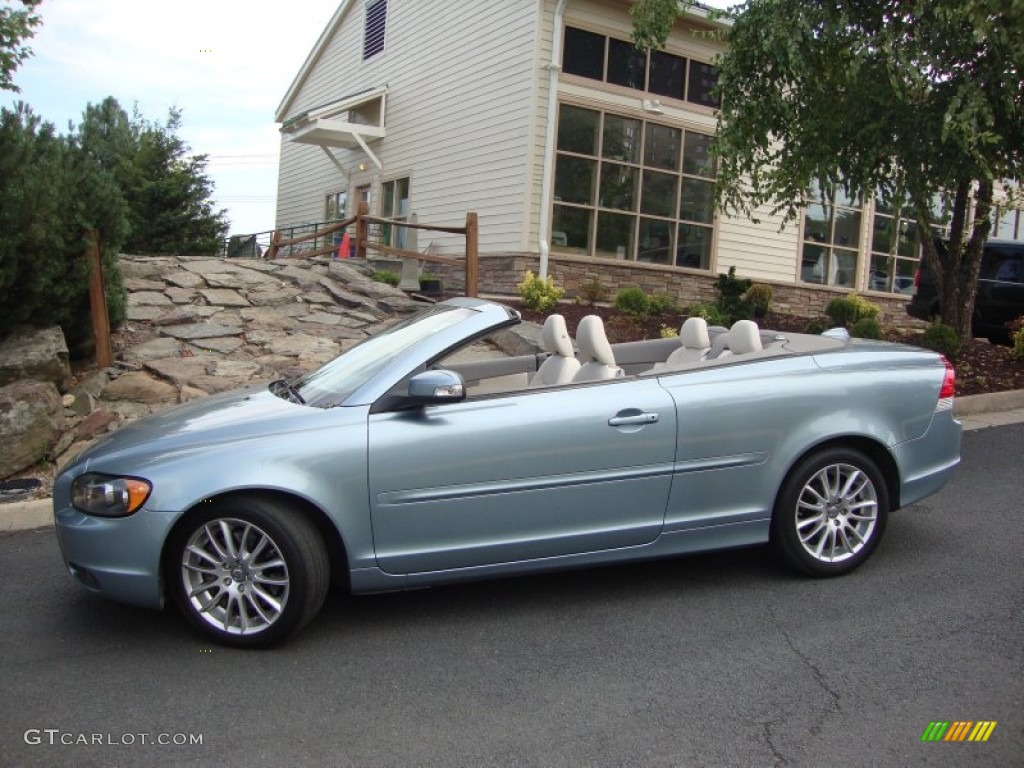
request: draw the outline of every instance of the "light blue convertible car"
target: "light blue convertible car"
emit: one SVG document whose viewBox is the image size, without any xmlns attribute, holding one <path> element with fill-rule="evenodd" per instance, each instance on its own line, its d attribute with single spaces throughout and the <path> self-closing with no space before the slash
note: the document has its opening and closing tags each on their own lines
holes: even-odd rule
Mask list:
<svg viewBox="0 0 1024 768">
<path fill-rule="evenodd" d="M 843 332 L 819 336 L 764 332 L 748 320 L 724 330 L 691 318 L 676 338 L 609 345 L 599 317 L 584 318 L 573 343 L 560 316 L 551 317 L 541 332 L 546 353 L 508 356 L 492 344 L 520 320 L 515 310 L 483 300 L 454 298 L 399 323 L 306 376 L 197 401 L 131 424 L 94 444 L 64 470 L 53 489 L 57 532 L 67 569 L 83 586 L 114 599 L 157 608 L 169 597 L 197 629 L 226 644 L 255 647 L 278 643 L 317 615 L 332 580 L 356 592 L 398 590 L 466 580 L 662 557 L 769 542 L 788 563 L 807 573 L 826 576 L 847 573 L 867 559 L 881 538 L 889 512 L 940 490 L 959 460 L 961 425 L 953 418 L 954 373 L 940 354 L 881 342 L 851 341 Z"/>
</svg>

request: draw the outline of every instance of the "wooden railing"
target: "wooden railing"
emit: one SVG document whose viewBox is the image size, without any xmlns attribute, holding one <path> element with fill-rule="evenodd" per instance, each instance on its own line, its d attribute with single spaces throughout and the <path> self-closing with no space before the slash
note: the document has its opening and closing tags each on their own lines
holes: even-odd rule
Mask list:
<svg viewBox="0 0 1024 768">
<path fill-rule="evenodd" d="M 307 234 L 289 238 L 283 238 L 280 231 L 275 232 L 266 255 L 267 259 L 286 258 L 305 258 L 338 252 L 338 246 L 332 244 L 327 246 L 294 252 L 292 247 L 341 231 L 354 224 L 355 228 L 354 249 L 356 258 L 366 258 L 368 250 L 384 255 L 452 266 L 465 266 L 465 295 L 476 296 L 478 292 L 478 218 L 476 212 L 467 212 L 465 227 L 441 226 L 394 220 L 368 216 L 368 203 L 360 201 L 356 216 L 349 218 Z M 460 235 L 465 237 L 465 258 L 437 255 L 393 247 L 371 240 L 368 235 L 370 225 L 375 225 L 406 229 L 414 229 Z M 288 256 L 279 256 L 281 250 L 287 248 L 290 252 Z"/>
</svg>

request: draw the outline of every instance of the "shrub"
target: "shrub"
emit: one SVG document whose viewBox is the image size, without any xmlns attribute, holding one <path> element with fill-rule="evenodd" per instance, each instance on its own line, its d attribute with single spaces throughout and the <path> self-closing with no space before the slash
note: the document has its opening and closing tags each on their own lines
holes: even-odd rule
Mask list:
<svg viewBox="0 0 1024 768">
<path fill-rule="evenodd" d="M 676 338 L 680 335 L 676 328 L 663 324 L 660 327 L 660 337 L 664 339 L 671 338 Z"/>
<path fill-rule="evenodd" d="M 531 271 L 527 271 L 522 282 L 517 285 L 525 307 L 536 312 L 546 312 L 551 309 L 564 294 L 564 290 L 555 286 L 553 277 L 549 275 L 545 278 L 538 277 Z"/>
<path fill-rule="evenodd" d="M 606 301 L 609 294 L 609 290 L 599 279 L 595 277 L 581 285 L 576 300 L 577 303 L 587 306 L 593 306 L 600 302 Z"/>
<path fill-rule="evenodd" d="M 727 327 L 731 325 L 729 316 L 723 314 L 721 310 L 715 305 L 711 304 L 702 304 L 698 303 L 690 307 L 689 312 L 689 316 L 700 317 L 706 320 L 709 325 L 716 326 L 714 325 Z"/>
<path fill-rule="evenodd" d="M 735 277 L 735 266 L 729 268 L 728 274 L 719 274 L 715 282 L 715 287 L 719 295 L 716 306 L 729 322 L 741 319 L 749 319 L 752 314 L 752 306 L 744 297 L 746 293 L 752 286 L 752 281 L 748 279 L 743 279 Z"/>
<path fill-rule="evenodd" d="M 922 336 L 922 345 L 948 357 L 955 357 L 961 346 L 961 342 L 955 330 L 951 327 L 940 322 L 929 324 Z"/>
<path fill-rule="evenodd" d="M 850 331 L 851 335 L 856 338 L 882 340 L 883 336 L 882 328 L 877 319 L 870 317 L 865 317 L 856 321 L 853 325 Z"/>
<path fill-rule="evenodd" d="M 376 270 L 372 276 L 373 280 L 395 286 L 399 285 L 400 279 L 400 275 L 394 271 L 386 270 Z"/>
<path fill-rule="evenodd" d="M 673 296 L 663 293 L 658 293 L 650 296 L 648 302 L 650 314 L 657 316 L 672 312 L 677 314 L 679 310 L 678 302 Z"/>
<path fill-rule="evenodd" d="M 825 313 L 836 326 L 848 327 L 863 319 L 877 319 L 880 313 L 880 307 L 854 293 L 835 298 L 826 306 Z"/>
<path fill-rule="evenodd" d="M 646 318 L 651 312 L 650 300 L 645 292 L 640 287 L 632 286 L 620 290 L 615 297 L 614 305 L 617 310 L 633 318 L 638 319 Z"/>
<path fill-rule="evenodd" d="M 826 324 L 823 318 L 816 318 L 809 321 L 805 330 L 807 334 L 815 334 L 817 335 L 823 333 L 826 329 Z"/>
<path fill-rule="evenodd" d="M 763 318 L 767 313 L 773 297 L 773 288 L 767 284 L 755 283 L 745 293 L 743 299 L 751 306 L 754 316 L 758 318 Z"/>
<path fill-rule="evenodd" d="M 1024 315 L 1008 324 L 1011 333 L 1011 337 L 1013 344 L 1013 355 L 1016 360 L 1024 361 Z"/>
</svg>

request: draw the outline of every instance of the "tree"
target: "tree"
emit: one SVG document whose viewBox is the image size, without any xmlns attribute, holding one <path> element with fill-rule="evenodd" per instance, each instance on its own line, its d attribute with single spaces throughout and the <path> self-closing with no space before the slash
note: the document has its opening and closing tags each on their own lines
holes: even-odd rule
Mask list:
<svg viewBox="0 0 1024 768">
<path fill-rule="evenodd" d="M 24 60 L 31 56 L 31 50 L 23 44 L 23 41 L 32 37 L 35 29 L 41 22 L 40 17 L 33 12 L 42 0 L 20 0 L 20 9 L 5 0 L 0 9 L 0 90 L 19 92 L 19 88 L 13 83 L 13 74 Z"/>
<path fill-rule="evenodd" d="M 719 162 L 718 202 L 720 209 L 747 214 L 765 204 L 795 220 L 809 188 L 842 189 L 851 197 L 879 194 L 884 201 L 902 206 L 917 222 L 926 259 L 937 279 L 942 317 L 963 339 L 969 335 L 982 248 L 989 234 L 993 193 L 1004 179 L 1021 179 L 1024 137 L 1024 0 L 879 0 L 872 2 L 805 0 L 750 0 L 735 10 L 727 50 L 717 61 L 722 104 L 714 150 Z M 944 221 L 948 219 L 948 248 L 940 245 Z"/>
<path fill-rule="evenodd" d="M 130 118 L 112 96 L 97 105 L 88 105 L 77 133 L 81 143 L 113 176 L 121 188 L 129 209 L 130 234 L 124 247 L 131 253 L 162 254 L 208 254 L 216 251 L 228 228 L 225 210 L 215 211 L 212 204 L 213 182 L 205 173 L 207 159 L 205 155 L 189 155 L 190 147 L 176 134 L 181 126 L 181 111 L 172 107 L 164 124 L 147 121 L 136 111 Z"/>
</svg>

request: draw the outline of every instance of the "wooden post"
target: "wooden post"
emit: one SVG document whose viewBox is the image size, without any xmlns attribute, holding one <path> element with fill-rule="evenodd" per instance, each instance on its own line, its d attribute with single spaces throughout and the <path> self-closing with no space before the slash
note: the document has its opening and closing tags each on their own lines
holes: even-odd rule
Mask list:
<svg viewBox="0 0 1024 768">
<path fill-rule="evenodd" d="M 356 258 L 360 258 L 365 259 L 367 255 L 367 225 L 364 217 L 369 216 L 369 204 L 365 201 L 360 201 L 357 206 L 356 229 Z"/>
<path fill-rule="evenodd" d="M 273 260 L 277 258 L 279 247 L 278 243 L 282 239 L 280 230 L 275 230 L 273 234 L 271 242 L 266 257 L 267 260 Z"/>
<path fill-rule="evenodd" d="M 113 365 L 113 360 L 107 304 L 105 294 L 103 274 L 98 231 L 92 230 L 89 234 L 90 244 L 86 256 L 90 263 L 90 299 L 91 317 L 97 364 L 101 369 Z"/>
<path fill-rule="evenodd" d="M 478 293 L 478 219 L 477 212 L 467 212 L 466 223 L 466 296 L 476 297 Z"/>
</svg>

